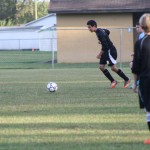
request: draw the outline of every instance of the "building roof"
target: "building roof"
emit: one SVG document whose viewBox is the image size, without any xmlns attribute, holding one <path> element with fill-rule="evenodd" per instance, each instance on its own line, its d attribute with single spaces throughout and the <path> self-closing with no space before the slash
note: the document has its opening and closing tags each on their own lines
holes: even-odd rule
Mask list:
<svg viewBox="0 0 150 150">
<path fill-rule="evenodd" d="M 35 23 L 45 19 L 49 17 L 56 16 L 56 14 L 52 13 L 53 14 L 49 14 L 36 20 L 34 20 L 25 24 L 24 26 L 28 26 Z"/>
<path fill-rule="evenodd" d="M 26 31 L 31 32 L 41 32 L 49 30 L 54 30 L 56 27 L 56 25 L 52 25 L 54 26 L 47 26 L 49 27 L 45 26 L 28 26 L 30 27 L 22 26 L 16 26 L 4 27 L 0 27 L 0 32 L 8 32 L 9 31 L 18 32 L 22 31 L 20 32 L 28 32 Z"/>
<path fill-rule="evenodd" d="M 65 14 L 66 13 L 101 13 L 118 12 L 150 12 L 150 0 L 50 0 L 49 9 L 49 13 Z"/>
<path fill-rule="evenodd" d="M 15 26 L 11 27 L 0 27 L 0 32 L 12 31 L 16 32 L 17 30 L 17 32 L 20 31 L 28 31 L 32 32 L 39 31 L 43 26 L 27 27 Z"/>
</svg>

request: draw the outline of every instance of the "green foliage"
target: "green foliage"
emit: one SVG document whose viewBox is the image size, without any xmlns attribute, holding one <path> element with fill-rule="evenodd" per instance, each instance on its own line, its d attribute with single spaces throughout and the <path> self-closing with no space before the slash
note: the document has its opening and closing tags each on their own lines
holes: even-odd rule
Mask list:
<svg viewBox="0 0 150 150">
<path fill-rule="evenodd" d="M 34 2 L 31 0 L 30 0 L 26 3 L 18 2 L 16 7 L 17 9 L 16 18 L 16 22 L 17 24 L 21 24 L 29 22 L 33 20 L 34 20 Z"/>
<path fill-rule="evenodd" d="M 3 20 L 6 19 L 4 20 L 13 19 L 15 18 L 16 10 L 16 6 L 17 0 L 0 0 L 0 21 L 1 19 Z"/>
<path fill-rule="evenodd" d="M 37 0 L 36 2 L 33 0 L 1 0 L 0 3 L 0 8 L 1 12 L 0 15 L 0 19 L 1 21 L 0 26 L 5 25 L 5 26 L 14 25 L 22 24 L 35 20 L 36 10 L 36 4 L 37 6 L 37 18 L 43 17 L 44 16 L 48 14 L 48 7 L 49 1 L 43 1 Z"/>
<path fill-rule="evenodd" d="M 38 0 L 36 4 L 35 2 L 36 1 L 30 0 L 26 1 L 28 2 L 21 3 L 23 2 L 18 2 L 17 5 L 16 21 L 17 24 L 21 24 L 26 23 L 32 21 L 36 19 L 35 12 L 36 14 L 35 10 L 36 12 L 36 6 L 37 4 L 37 18 L 43 17 L 44 16 L 48 14 L 48 4 L 50 3 L 43 1 L 44 2 L 39 1 Z"/>
<path fill-rule="evenodd" d="M 7 20 L 0 20 L 0 26 L 13 26 L 14 25 L 14 21 L 11 19 Z"/>
<path fill-rule="evenodd" d="M 37 11 L 38 9 L 37 13 L 37 17 L 40 18 L 48 14 L 48 8 L 49 2 L 38 2 L 37 7 Z"/>
</svg>

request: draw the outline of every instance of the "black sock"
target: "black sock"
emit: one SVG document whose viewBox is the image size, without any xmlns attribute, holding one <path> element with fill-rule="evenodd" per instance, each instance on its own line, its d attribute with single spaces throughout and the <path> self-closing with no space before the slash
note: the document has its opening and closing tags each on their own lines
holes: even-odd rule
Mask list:
<svg viewBox="0 0 150 150">
<path fill-rule="evenodd" d="M 113 77 L 111 75 L 107 69 L 106 68 L 103 72 L 106 77 L 112 82 L 114 81 Z"/>
<path fill-rule="evenodd" d="M 118 70 L 116 73 L 122 78 L 126 81 L 130 80 L 129 79 L 122 71 L 123 70 L 119 69 Z"/>
<path fill-rule="evenodd" d="M 148 128 L 150 131 L 150 122 L 147 122 Z"/>
</svg>

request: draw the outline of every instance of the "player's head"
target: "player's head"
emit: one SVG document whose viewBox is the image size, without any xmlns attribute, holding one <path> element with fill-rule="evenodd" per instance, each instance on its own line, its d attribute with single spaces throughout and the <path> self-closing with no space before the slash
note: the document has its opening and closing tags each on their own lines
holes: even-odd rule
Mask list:
<svg viewBox="0 0 150 150">
<path fill-rule="evenodd" d="M 141 27 L 144 31 L 146 33 L 150 32 L 150 13 L 145 13 L 147 14 L 143 14 L 140 18 L 139 23 Z"/>
<path fill-rule="evenodd" d="M 138 21 L 136 24 L 136 29 L 137 33 L 139 33 L 143 32 L 143 30 L 140 25 Z"/>
<path fill-rule="evenodd" d="M 90 20 L 87 22 L 87 26 L 89 30 L 89 31 L 94 32 L 95 32 L 97 28 L 97 24 L 95 20 Z"/>
</svg>

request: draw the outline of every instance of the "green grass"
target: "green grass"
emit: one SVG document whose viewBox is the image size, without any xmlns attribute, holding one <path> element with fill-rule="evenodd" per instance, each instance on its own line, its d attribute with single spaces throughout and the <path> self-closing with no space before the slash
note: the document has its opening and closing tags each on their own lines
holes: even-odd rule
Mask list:
<svg viewBox="0 0 150 150">
<path fill-rule="evenodd" d="M 52 54 L 51 52 L 47 52 L 35 51 L 34 52 L 30 51 L 0 51 L 0 68 L 3 69 L 32 69 L 47 68 L 45 69 L 51 68 L 53 67 L 51 61 L 52 63 Z M 54 57 L 55 61 L 57 57 L 57 54 L 55 51 Z"/>
<path fill-rule="evenodd" d="M 37 51 L 31 52 L 33 51 L 0 51 L 0 69 L 44 69 L 61 68 L 91 68 L 98 67 L 98 63 L 77 63 L 69 64 L 67 63 L 57 64 L 57 52 L 54 53 L 54 64 L 52 64 L 52 52 L 47 52 Z M 127 67 L 129 66 L 129 63 L 125 63 L 121 64 L 118 63 L 118 66 Z"/>
<path fill-rule="evenodd" d="M 119 81 L 119 83 L 116 89 L 110 89 L 108 80 L 103 75 L 97 68 L 97 64 L 56 64 L 55 69 L 43 68 L 45 69 L 15 69 L 15 65 L 10 69 L 1 69 L 0 82 L 0 149 L 5 150 L 75 150 L 145 150 L 149 149 L 149 146 L 142 144 L 144 140 L 150 137 L 145 120 L 145 116 L 144 112 L 138 108 L 138 103 L 137 94 L 133 93 L 130 89 L 123 89 L 123 81 L 115 74 L 112 75 Z M 58 91 L 54 93 L 47 92 L 46 86 L 49 81 L 55 81 L 58 85 Z M 130 70 L 127 66 L 122 69 L 126 72 L 128 76 L 132 77 Z"/>
<path fill-rule="evenodd" d="M 49 70 L 45 69 L 23 70 L 2 70 L 0 80 L 0 124 L 0 148 L 7 149 L 24 149 L 53 149 L 51 150 L 59 149 L 63 150 L 70 149 L 76 150 L 109 149 L 134 149 L 139 150 L 149 148 L 145 145 L 143 145 L 143 140 L 149 136 L 146 126 L 144 113 L 138 109 L 137 95 L 133 94 L 131 90 L 122 88 L 123 83 L 118 84 L 117 89 L 109 89 L 108 87 L 109 83 L 99 72 L 96 68 L 83 69 L 77 68 L 73 69 L 53 69 Z M 49 93 L 46 89 L 46 85 L 48 81 L 54 81 L 58 83 L 59 90 L 55 93 Z"/>
</svg>

